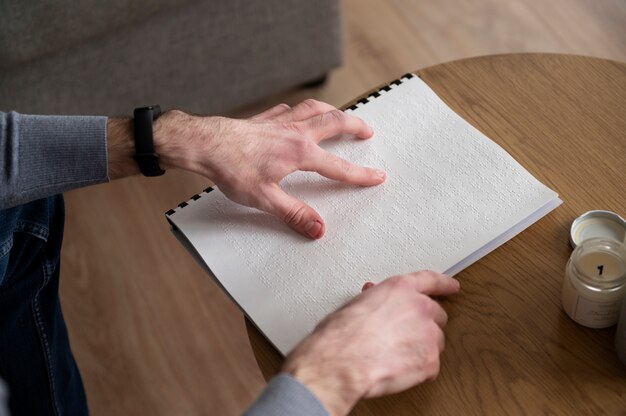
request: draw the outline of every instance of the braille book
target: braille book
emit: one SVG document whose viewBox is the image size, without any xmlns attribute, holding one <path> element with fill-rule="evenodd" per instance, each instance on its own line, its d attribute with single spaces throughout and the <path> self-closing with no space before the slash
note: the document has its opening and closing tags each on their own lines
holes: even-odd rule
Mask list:
<svg viewBox="0 0 626 416">
<path fill-rule="evenodd" d="M 295 233 L 279 219 L 260 211 L 232 203 L 216 188 L 209 188 L 168 212 L 166 216 L 178 238 L 281 353 L 286 354 L 326 315 L 359 293 L 365 281 L 379 282 L 390 275 L 426 269 L 454 275 L 489 253 L 547 214 L 561 203 L 556 193 L 538 181 L 503 149 L 455 113 L 418 76 L 407 74 L 349 107 L 346 112 L 364 119 L 375 131 L 374 137 L 364 141 L 349 137 L 336 138 L 322 142 L 322 147 L 354 163 L 384 169 L 387 173 L 386 183 L 372 187 L 358 187 L 332 181 L 310 172 L 296 172 L 280 182 L 283 189 L 314 207 L 326 221 L 326 235 L 318 241 L 312 241 Z"/>
</svg>

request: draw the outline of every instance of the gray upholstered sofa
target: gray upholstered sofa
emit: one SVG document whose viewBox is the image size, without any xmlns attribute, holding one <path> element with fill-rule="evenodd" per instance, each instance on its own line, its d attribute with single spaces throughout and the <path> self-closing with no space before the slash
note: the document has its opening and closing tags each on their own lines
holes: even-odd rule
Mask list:
<svg viewBox="0 0 626 416">
<path fill-rule="evenodd" d="M 340 63 L 341 51 L 340 5 L 337 0 L 148 0 L 144 1 L 50 0 L 31 1 L 8 0 L 0 2 L 0 110 L 39 114 L 94 114 L 115 115 L 130 114 L 134 107 L 156 103 L 165 108 L 179 108 L 203 114 L 223 113 L 268 95 L 321 77 Z"/>
</svg>

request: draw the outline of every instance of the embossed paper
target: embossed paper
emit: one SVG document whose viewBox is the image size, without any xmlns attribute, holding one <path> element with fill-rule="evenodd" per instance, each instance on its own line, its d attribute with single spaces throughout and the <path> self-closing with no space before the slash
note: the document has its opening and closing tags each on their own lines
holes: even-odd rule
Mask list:
<svg viewBox="0 0 626 416">
<path fill-rule="evenodd" d="M 424 82 L 414 76 L 401 82 L 348 112 L 365 120 L 375 130 L 374 138 L 364 141 L 344 136 L 321 143 L 323 147 L 355 163 L 385 169 L 388 175 L 387 182 L 377 187 L 363 188 L 337 183 L 313 173 L 298 172 L 287 177 L 281 184 L 286 191 L 312 205 L 325 219 L 327 232 L 321 240 L 312 241 L 296 234 L 279 220 L 267 214 L 232 203 L 217 190 L 202 195 L 168 216 L 177 232 L 185 236 L 190 250 L 195 250 L 215 278 L 276 347 L 285 354 L 313 329 L 319 320 L 357 294 L 366 281 L 378 282 L 390 275 L 425 269 L 454 274 L 500 245 L 556 207 L 560 202 L 556 193 L 540 183 L 505 151 L 446 106 Z"/>
</svg>

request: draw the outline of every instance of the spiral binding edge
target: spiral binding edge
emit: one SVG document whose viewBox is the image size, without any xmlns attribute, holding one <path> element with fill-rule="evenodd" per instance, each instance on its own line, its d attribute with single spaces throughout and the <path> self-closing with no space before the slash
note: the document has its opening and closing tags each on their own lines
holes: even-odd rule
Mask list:
<svg viewBox="0 0 626 416">
<path fill-rule="evenodd" d="M 346 108 L 346 112 L 348 110 L 353 111 L 359 108 L 359 104 L 365 104 L 369 102 L 374 99 L 379 97 L 383 91 L 386 92 L 390 91 L 393 85 L 399 86 L 404 80 L 407 80 L 417 76 L 419 76 L 413 73 L 407 73 L 399 78 L 394 80 L 383 86 L 377 90 L 372 92 L 365 97 L 359 99 L 352 105 Z"/>
<path fill-rule="evenodd" d="M 172 215 L 176 212 L 176 209 L 179 208 L 183 208 L 189 205 L 192 201 L 196 201 L 201 198 L 203 194 L 207 194 L 214 190 L 214 188 L 212 187 L 208 187 L 205 189 L 200 193 L 192 196 L 186 201 L 184 201 L 177 205 L 177 207 L 169 210 L 165 213 L 166 217 L 168 217 Z"/>
</svg>

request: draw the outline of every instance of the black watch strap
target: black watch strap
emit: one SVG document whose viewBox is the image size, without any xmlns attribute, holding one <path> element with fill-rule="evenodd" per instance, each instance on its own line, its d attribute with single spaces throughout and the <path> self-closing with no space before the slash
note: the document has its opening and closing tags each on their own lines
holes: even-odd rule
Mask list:
<svg viewBox="0 0 626 416">
<path fill-rule="evenodd" d="M 134 158 L 137 162 L 141 171 L 144 176 L 159 176 L 165 173 L 161 168 L 159 164 L 159 155 L 154 151 L 153 132 L 153 121 L 157 119 L 161 113 L 160 105 L 137 108 L 134 111 L 134 124 L 135 154 Z"/>
</svg>

